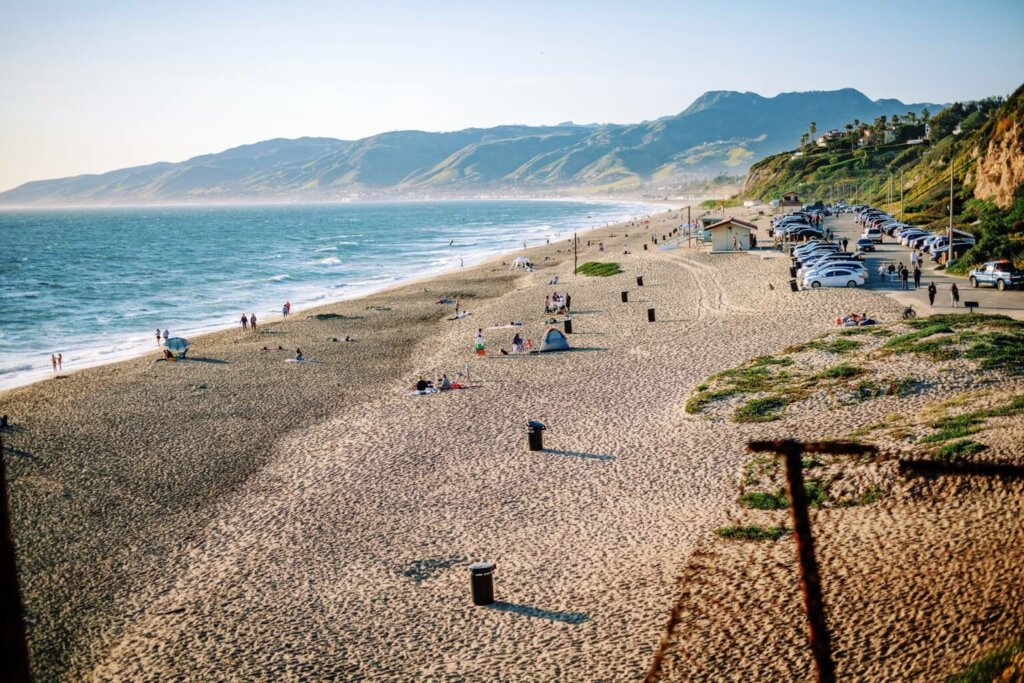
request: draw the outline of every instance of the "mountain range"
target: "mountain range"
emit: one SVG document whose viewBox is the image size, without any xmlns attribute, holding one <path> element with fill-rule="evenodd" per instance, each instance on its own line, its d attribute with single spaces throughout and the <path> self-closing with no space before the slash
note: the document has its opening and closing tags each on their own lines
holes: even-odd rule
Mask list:
<svg viewBox="0 0 1024 683">
<path fill-rule="evenodd" d="M 738 175 L 764 157 L 792 147 L 813 120 L 821 132 L 855 120 L 872 121 L 876 116 L 943 107 L 933 103 L 906 104 L 894 99 L 871 100 L 856 89 L 786 93 L 767 98 L 751 92 L 707 91 L 681 113 L 635 124 L 562 124 L 551 126 L 511 125 L 446 132 L 394 131 L 352 141 L 325 138 L 273 139 L 196 157 L 177 163 L 162 162 L 104 173 L 30 182 L 0 194 L 0 205 L 71 205 L 182 202 L 333 200 L 358 198 L 471 196 L 483 194 L 520 195 L 549 195 L 567 192 L 598 195 L 669 188 L 724 173 Z"/>
</svg>

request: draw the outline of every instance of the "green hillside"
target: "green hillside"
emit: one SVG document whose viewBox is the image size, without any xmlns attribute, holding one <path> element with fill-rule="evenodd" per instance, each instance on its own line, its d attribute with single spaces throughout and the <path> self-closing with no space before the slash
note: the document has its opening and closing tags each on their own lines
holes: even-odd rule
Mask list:
<svg viewBox="0 0 1024 683">
<path fill-rule="evenodd" d="M 738 199 L 774 200 L 787 191 L 796 191 L 804 201 L 844 200 L 878 206 L 911 223 L 939 229 L 948 224 L 950 177 L 952 171 L 954 224 L 980 236 L 979 244 L 954 265 L 953 270 L 963 270 L 978 262 L 996 258 L 1024 258 L 1024 126 L 1024 85 L 1008 99 L 990 98 L 976 102 L 956 103 L 932 117 L 908 115 L 876 119 L 872 123 L 852 122 L 846 125 L 839 136 L 821 146 L 809 141 L 801 148 L 768 157 L 753 165 Z M 929 139 L 921 143 L 911 142 L 923 138 L 928 124 Z"/>
</svg>

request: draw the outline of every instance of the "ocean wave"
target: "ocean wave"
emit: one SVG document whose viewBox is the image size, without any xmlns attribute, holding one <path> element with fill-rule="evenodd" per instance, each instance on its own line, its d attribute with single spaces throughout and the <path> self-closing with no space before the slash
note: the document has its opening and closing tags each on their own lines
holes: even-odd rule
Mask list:
<svg viewBox="0 0 1024 683">
<path fill-rule="evenodd" d="M 329 246 L 320 248 L 314 250 L 315 253 L 336 251 L 338 250 L 337 246 Z"/>
<path fill-rule="evenodd" d="M 8 375 L 16 373 L 30 371 L 34 369 L 34 366 L 30 364 L 24 364 L 8 367 L 4 367 L 0 368 L 0 376 L 4 375 Z"/>
<path fill-rule="evenodd" d="M 278 274 L 280 275 L 275 275 L 269 278 L 268 281 L 273 282 L 277 282 L 286 281 L 291 279 L 290 275 L 286 274 Z"/>
<path fill-rule="evenodd" d="M 324 265 L 337 265 L 342 263 L 341 259 L 337 257 L 329 257 L 318 260 L 317 263 Z"/>
</svg>

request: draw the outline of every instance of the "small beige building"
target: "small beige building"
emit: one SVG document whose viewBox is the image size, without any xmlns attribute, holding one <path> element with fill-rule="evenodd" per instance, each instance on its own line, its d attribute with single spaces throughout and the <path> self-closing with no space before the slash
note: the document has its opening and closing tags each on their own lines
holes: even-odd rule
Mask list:
<svg viewBox="0 0 1024 683">
<path fill-rule="evenodd" d="M 712 253 L 721 252 L 728 252 L 740 250 L 745 251 L 751 249 L 751 235 L 758 228 L 753 224 L 733 218 L 729 218 L 705 228 L 711 235 Z"/>
<path fill-rule="evenodd" d="M 802 203 L 796 192 L 788 192 L 783 194 L 781 199 L 779 202 L 779 207 L 783 212 L 798 211 L 802 209 Z"/>
</svg>

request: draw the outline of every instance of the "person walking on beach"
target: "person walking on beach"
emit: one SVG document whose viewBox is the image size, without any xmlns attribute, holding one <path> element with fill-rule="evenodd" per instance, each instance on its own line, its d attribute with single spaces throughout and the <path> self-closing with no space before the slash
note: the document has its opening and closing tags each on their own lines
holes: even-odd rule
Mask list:
<svg viewBox="0 0 1024 683">
<path fill-rule="evenodd" d="M 247 316 L 243 313 L 240 320 L 243 331 L 247 331 L 248 329 L 248 320 Z"/>
<path fill-rule="evenodd" d="M 909 288 L 908 283 L 909 270 L 905 267 L 901 267 L 900 276 L 903 290 L 907 290 Z"/>
<path fill-rule="evenodd" d="M 290 301 L 286 301 L 282 308 L 283 317 L 285 317 L 285 318 L 289 315 L 291 306 Z"/>
<path fill-rule="evenodd" d="M 937 290 L 936 285 L 932 281 L 927 288 L 928 297 L 930 306 L 934 306 L 935 296 L 936 298 Z"/>
<path fill-rule="evenodd" d="M 483 333 L 482 328 L 479 328 L 474 341 L 476 354 L 479 356 L 485 356 L 485 341 Z"/>
<path fill-rule="evenodd" d="M 921 280 L 921 270 L 919 266 L 915 265 L 913 272 L 914 290 L 919 289 Z"/>
<path fill-rule="evenodd" d="M 252 331 L 256 332 L 257 328 L 257 321 L 256 317 L 254 313 L 250 313 L 250 318 L 249 320 Z"/>
<path fill-rule="evenodd" d="M 57 364 L 58 372 L 62 371 L 62 353 L 58 353 L 57 356 Z"/>
<path fill-rule="evenodd" d="M 57 360 L 55 355 L 51 354 L 51 360 L 52 368 L 55 375 L 57 372 Z"/>
<path fill-rule="evenodd" d="M 951 306 L 955 308 L 959 306 L 959 291 L 955 283 L 952 283 L 950 292 L 951 298 Z"/>
<path fill-rule="evenodd" d="M 159 328 L 158 329 L 157 327 L 155 337 L 156 335 L 156 342 L 158 347 L 160 346 L 161 342 L 161 332 Z"/>
<path fill-rule="evenodd" d="M 165 328 L 163 332 L 163 340 L 166 344 L 166 342 L 169 338 L 169 330 Z"/>
</svg>

